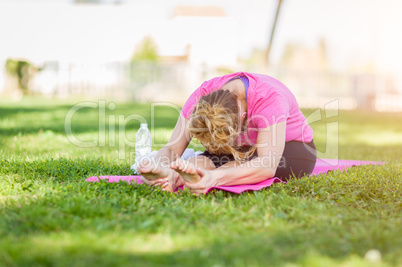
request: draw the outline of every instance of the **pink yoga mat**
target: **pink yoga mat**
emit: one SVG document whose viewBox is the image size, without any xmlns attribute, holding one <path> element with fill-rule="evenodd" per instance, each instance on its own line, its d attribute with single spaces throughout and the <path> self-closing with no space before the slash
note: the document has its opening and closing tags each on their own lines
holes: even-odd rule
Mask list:
<svg viewBox="0 0 402 267">
<path fill-rule="evenodd" d="M 363 161 L 346 160 L 326 159 L 317 159 L 316 165 L 312 173 L 312 175 L 324 174 L 330 171 L 336 170 L 343 171 L 350 167 L 354 166 L 367 165 L 381 165 L 385 162 Z M 261 182 L 256 184 L 245 185 L 229 186 L 222 186 L 212 187 L 208 189 L 207 193 L 213 190 L 213 189 L 217 189 L 239 194 L 243 192 L 249 190 L 256 191 L 270 186 L 274 183 L 280 182 L 285 183 L 280 178 L 274 177 Z M 108 179 L 108 182 L 111 183 L 123 181 L 130 182 L 128 183 L 134 182 L 138 184 L 142 184 L 143 183 L 139 176 L 132 175 L 134 176 L 93 176 L 86 179 L 87 182 L 99 182 L 99 179 Z"/>
</svg>

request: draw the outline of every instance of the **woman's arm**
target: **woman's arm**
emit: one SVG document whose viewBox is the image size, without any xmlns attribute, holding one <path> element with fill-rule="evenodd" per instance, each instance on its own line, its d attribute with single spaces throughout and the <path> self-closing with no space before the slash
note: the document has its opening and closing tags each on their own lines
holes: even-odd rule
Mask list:
<svg viewBox="0 0 402 267">
<path fill-rule="evenodd" d="M 239 165 L 239 164 L 232 167 L 224 165 L 215 170 L 211 171 L 211 178 L 216 181 L 216 185 L 222 185 L 227 186 L 245 184 L 254 184 L 270 178 L 274 177 L 278 165 L 282 156 L 285 144 L 286 124 L 286 120 L 263 129 L 258 132 L 257 143 L 257 149 L 258 157 Z"/>
<path fill-rule="evenodd" d="M 161 163 L 164 167 L 169 167 L 170 163 L 181 157 L 181 156 L 187 147 L 191 140 L 191 138 L 188 129 L 188 119 L 187 121 L 181 113 L 170 138 L 167 144 L 161 149 L 158 152 L 154 157 L 154 161 Z"/>
<path fill-rule="evenodd" d="M 177 184 L 178 180 L 178 177 L 173 170 L 169 168 L 171 162 L 181 157 L 181 156 L 191 140 L 188 130 L 187 121 L 182 115 L 180 115 L 169 141 L 153 158 L 146 157 L 142 158 L 137 169 L 138 173 L 142 175 L 143 182 L 149 185 L 162 185 L 166 187 L 165 183 L 169 182 L 171 188 L 166 190 L 174 191 L 175 187 L 182 184 Z"/>
<path fill-rule="evenodd" d="M 285 144 L 286 124 L 285 121 L 270 126 L 259 131 L 257 139 L 257 149 L 258 157 L 242 164 L 237 164 L 233 162 L 230 162 L 214 170 L 206 171 L 200 171 L 202 177 L 201 181 L 195 184 L 185 183 L 188 188 L 192 189 L 196 193 L 204 193 L 209 188 L 213 186 L 226 186 L 246 184 L 254 184 L 270 178 L 274 177 L 278 165 L 282 156 Z"/>
</svg>

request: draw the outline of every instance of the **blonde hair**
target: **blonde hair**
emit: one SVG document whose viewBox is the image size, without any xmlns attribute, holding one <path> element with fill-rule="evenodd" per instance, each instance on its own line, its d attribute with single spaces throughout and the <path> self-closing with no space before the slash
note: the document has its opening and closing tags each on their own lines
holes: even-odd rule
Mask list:
<svg viewBox="0 0 402 267">
<path fill-rule="evenodd" d="M 190 135 L 200 141 L 201 144 L 210 152 L 218 155 L 227 154 L 232 154 L 237 162 L 243 162 L 255 153 L 255 148 L 253 147 L 247 151 L 241 151 L 245 149 L 234 142 L 240 133 L 239 130 L 241 128 L 237 98 L 235 94 L 226 90 L 218 90 L 201 97 L 192 114 L 190 120 L 189 129 Z"/>
</svg>

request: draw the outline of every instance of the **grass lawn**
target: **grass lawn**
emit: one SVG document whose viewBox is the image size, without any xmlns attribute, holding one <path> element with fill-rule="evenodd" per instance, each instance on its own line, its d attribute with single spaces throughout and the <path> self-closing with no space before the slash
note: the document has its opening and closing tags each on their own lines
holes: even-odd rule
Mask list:
<svg viewBox="0 0 402 267">
<path fill-rule="evenodd" d="M 130 175 L 134 149 L 119 140 L 127 139 L 133 141 L 140 122 L 130 120 L 122 130 L 118 128 L 119 115 L 141 114 L 150 122 L 151 110 L 150 105 L 128 104 L 117 104 L 115 109 L 106 108 L 105 131 L 100 131 L 99 108 L 81 108 L 71 117 L 73 142 L 65 136 L 65 116 L 76 102 L 29 99 L 16 103 L 0 102 L 0 266 L 167 266 L 171 265 L 248 266 L 402 266 L 401 190 L 402 176 L 402 114 L 381 114 L 359 111 L 340 111 L 339 116 L 326 118 L 322 111 L 323 119 L 311 124 L 315 131 L 315 141 L 321 156 L 361 160 L 386 161 L 386 165 L 354 167 L 345 172 L 336 172 L 289 182 L 285 185 L 277 184 L 265 190 L 236 195 L 225 192 L 216 192 L 197 198 L 188 192 L 172 194 L 142 185 L 95 183 L 84 182 L 87 177 L 95 175 Z M 155 150 L 167 141 L 178 115 L 172 108 L 157 107 L 155 111 Z M 72 144 L 78 140 L 87 144 L 94 140 L 99 143 L 93 147 L 80 147 Z M 381 253 L 381 261 L 377 257 L 367 260 L 377 251 Z M 303 110 L 308 118 L 315 110 Z M 328 148 L 327 142 L 338 149 Z"/>
</svg>

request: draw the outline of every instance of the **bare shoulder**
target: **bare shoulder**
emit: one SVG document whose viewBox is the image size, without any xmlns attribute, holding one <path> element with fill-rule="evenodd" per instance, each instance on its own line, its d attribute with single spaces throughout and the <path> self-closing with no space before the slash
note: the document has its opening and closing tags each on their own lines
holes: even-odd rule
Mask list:
<svg viewBox="0 0 402 267">
<path fill-rule="evenodd" d="M 243 83 L 240 79 L 235 79 L 231 81 L 230 81 L 223 85 L 221 89 L 226 90 L 228 90 L 232 92 L 241 91 L 239 92 L 245 91 L 245 87 Z"/>
</svg>

